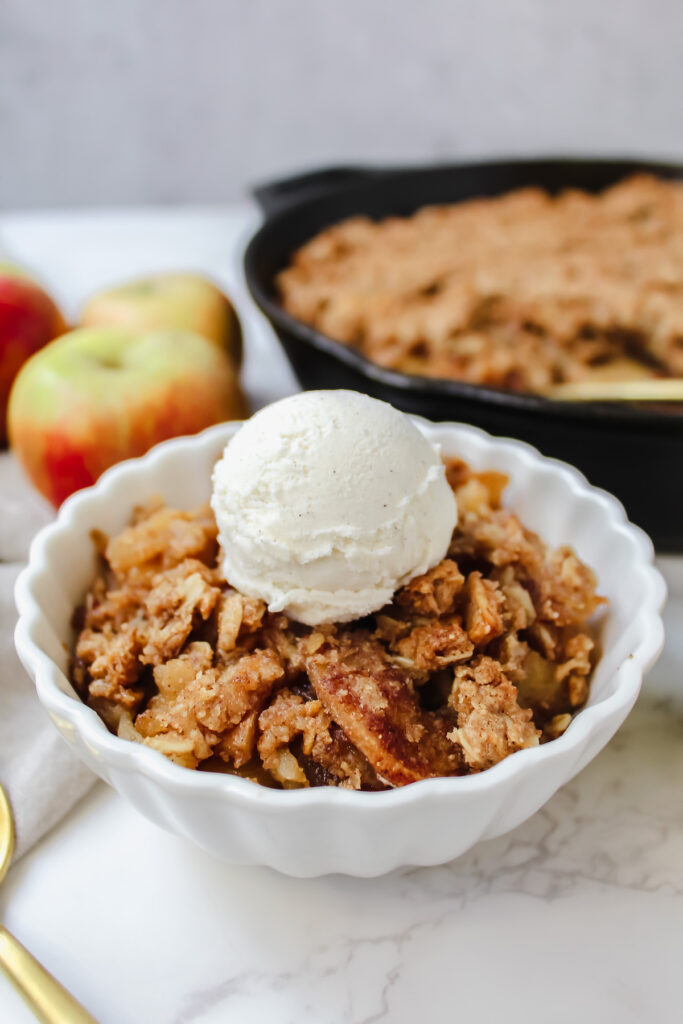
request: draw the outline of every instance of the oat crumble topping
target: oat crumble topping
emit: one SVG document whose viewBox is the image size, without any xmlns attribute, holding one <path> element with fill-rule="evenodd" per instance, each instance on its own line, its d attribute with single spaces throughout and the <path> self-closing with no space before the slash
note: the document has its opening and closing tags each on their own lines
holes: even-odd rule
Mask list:
<svg viewBox="0 0 683 1024">
<path fill-rule="evenodd" d="M 459 518 L 446 559 L 399 590 L 389 606 L 356 622 L 309 628 L 267 611 L 264 602 L 243 596 L 221 578 L 216 526 L 209 506 L 183 512 L 154 502 L 136 510 L 131 525 L 111 539 L 95 536 L 102 568 L 78 613 L 71 677 L 79 694 L 120 737 L 152 747 L 186 768 L 225 769 L 273 786 L 337 785 L 354 789 L 384 789 L 426 778 L 483 771 L 515 751 L 557 738 L 587 698 L 595 645 L 585 624 L 600 603 L 594 575 L 567 546 L 551 550 L 500 503 L 506 477 L 494 472 L 475 473 L 460 460 L 447 461 L 447 476 L 457 496 Z"/>
<path fill-rule="evenodd" d="M 351 345 L 382 366 L 414 374 L 456 379 L 518 391 L 541 391 L 560 383 L 598 377 L 617 380 L 659 376 L 683 376 L 683 184 L 638 174 L 596 195 L 572 189 L 555 196 L 533 187 L 495 197 L 424 208 L 407 217 L 389 217 L 378 223 L 359 215 L 324 230 L 299 249 L 277 279 L 281 302 L 289 313 L 337 341 Z"/>
</svg>

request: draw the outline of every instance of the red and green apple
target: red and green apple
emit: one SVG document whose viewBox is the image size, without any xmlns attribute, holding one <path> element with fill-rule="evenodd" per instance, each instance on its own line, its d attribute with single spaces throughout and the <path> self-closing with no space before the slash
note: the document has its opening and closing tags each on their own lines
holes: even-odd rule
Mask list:
<svg viewBox="0 0 683 1024">
<path fill-rule="evenodd" d="M 245 416 L 245 404 L 233 363 L 224 349 L 200 335 L 184 330 L 137 332 L 117 327 L 92 327 L 73 330 L 37 353 L 24 364 L 11 391 L 8 413 L 9 443 L 37 489 L 56 506 L 76 490 L 94 483 L 103 471 L 120 460 L 139 455 L 166 438 L 195 433 L 215 423 Z"/>
<path fill-rule="evenodd" d="M 167 328 L 191 330 L 208 338 L 224 348 L 239 368 L 242 355 L 242 339 L 239 321 L 230 300 L 213 282 L 197 274 L 185 273 L 159 273 L 126 283 L 92 296 L 82 310 L 81 321 L 82 326 L 118 326 L 139 332 Z"/>
<path fill-rule="evenodd" d="M 15 378 L 21 367 L 29 357 L 67 329 L 61 313 L 49 295 L 19 267 L 3 263 L 0 267 L 0 445 L 6 444 L 6 414 L 8 397 Z"/>
</svg>

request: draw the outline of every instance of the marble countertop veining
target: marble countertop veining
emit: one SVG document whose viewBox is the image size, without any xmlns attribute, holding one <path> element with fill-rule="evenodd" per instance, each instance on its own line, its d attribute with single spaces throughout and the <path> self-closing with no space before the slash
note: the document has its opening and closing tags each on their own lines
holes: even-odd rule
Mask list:
<svg viewBox="0 0 683 1024">
<path fill-rule="evenodd" d="M 263 1024 L 361 1024 L 506 1020 L 507 1024 L 676 1022 L 681 1019 L 679 987 L 683 947 L 683 559 L 660 560 L 673 594 L 665 611 L 667 644 L 630 717 L 605 751 L 530 820 L 508 835 L 481 844 L 459 859 L 442 867 L 401 870 L 372 881 L 337 876 L 296 881 L 266 869 L 227 866 L 147 822 L 105 785 L 99 783 L 75 810 L 12 870 L 0 894 L 0 918 L 104 1024 Z M 249 217 L 232 211 L 183 212 L 35 217 L 0 219 L 0 234 L 52 280 L 73 308 L 90 288 L 127 266 L 129 276 L 158 258 L 158 264 L 189 263 L 222 276 L 243 301 L 235 255 Z M 257 357 L 272 341 L 259 318 L 255 318 L 246 375 L 251 391 L 271 398 L 293 386 L 274 349 L 269 381 L 261 380 Z M 0 1021 L 24 1024 L 34 1019 L 0 977 Z M 83 263 L 56 262 L 61 230 Z M 87 241 L 98 248 L 95 258 L 82 251 Z"/>
</svg>

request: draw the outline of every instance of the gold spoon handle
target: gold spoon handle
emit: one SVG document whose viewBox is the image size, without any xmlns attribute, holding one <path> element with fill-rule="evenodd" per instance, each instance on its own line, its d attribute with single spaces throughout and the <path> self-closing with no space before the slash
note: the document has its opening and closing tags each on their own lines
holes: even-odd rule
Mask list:
<svg viewBox="0 0 683 1024">
<path fill-rule="evenodd" d="M 42 1024 L 98 1024 L 95 1020 L 61 985 L 4 927 L 0 924 L 0 967 L 27 1003 Z"/>
<path fill-rule="evenodd" d="M 588 379 L 554 385 L 543 392 L 547 397 L 568 401 L 627 402 L 683 402 L 683 378 L 662 378 L 613 381 L 601 379 Z"/>
</svg>

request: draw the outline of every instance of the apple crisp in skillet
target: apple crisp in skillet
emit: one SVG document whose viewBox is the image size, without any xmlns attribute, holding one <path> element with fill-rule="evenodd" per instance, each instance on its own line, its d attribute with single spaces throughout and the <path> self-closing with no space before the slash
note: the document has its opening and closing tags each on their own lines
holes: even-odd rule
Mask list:
<svg viewBox="0 0 683 1024">
<path fill-rule="evenodd" d="M 518 391 L 544 391 L 556 384 L 598 377 L 615 380 L 660 376 L 683 377 L 683 184 L 640 174 L 595 195 L 572 189 L 554 197 L 536 187 L 446 206 L 425 207 L 409 217 L 390 217 L 376 223 L 359 215 L 322 231 L 293 254 L 290 265 L 278 275 L 279 296 L 286 311 L 333 339 L 353 347 L 381 366 L 417 375 L 460 380 Z"/>
</svg>

